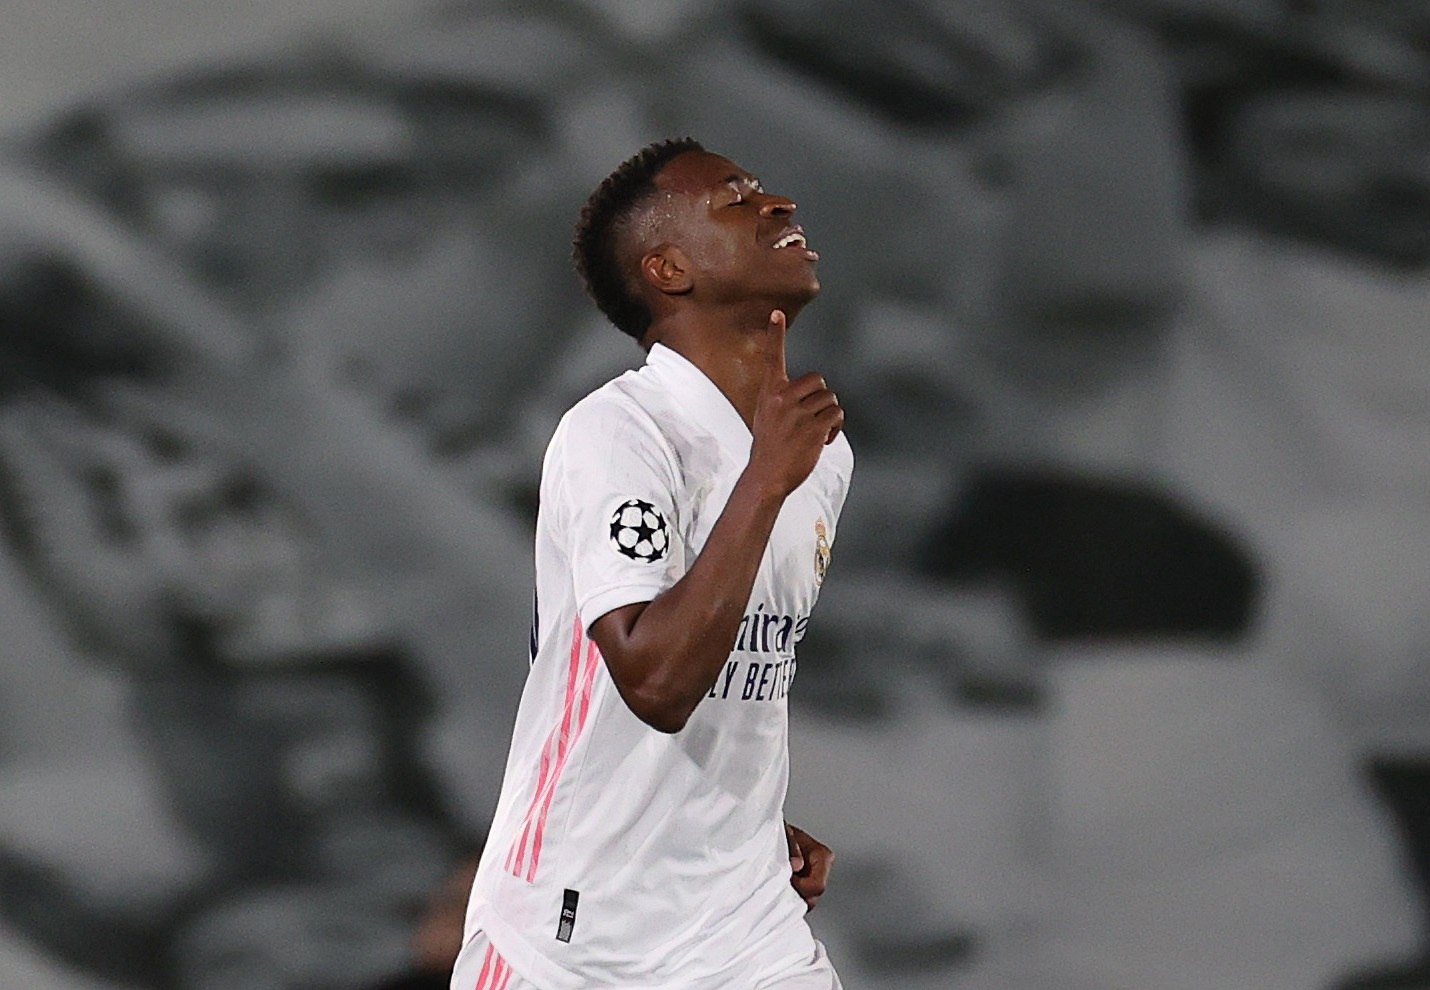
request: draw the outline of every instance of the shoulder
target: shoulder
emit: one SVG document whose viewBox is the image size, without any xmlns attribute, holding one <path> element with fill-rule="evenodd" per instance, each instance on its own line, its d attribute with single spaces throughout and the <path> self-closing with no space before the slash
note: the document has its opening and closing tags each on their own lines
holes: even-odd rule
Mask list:
<svg viewBox="0 0 1430 990">
<path fill-rule="evenodd" d="M 580 443 L 609 442 L 616 439 L 628 442 L 631 438 L 646 437 L 653 440 L 664 438 L 658 415 L 657 396 L 637 371 L 624 374 L 593 391 L 570 408 L 559 422 L 555 436 Z"/>
<path fill-rule="evenodd" d="M 678 460 L 657 395 L 640 373 L 635 371 L 624 374 L 592 392 L 571 407 L 558 423 L 547 452 L 544 468 L 546 473 L 566 473 L 574 470 L 581 474 L 623 472 L 640 463 L 665 475 L 673 475 L 673 464 Z"/>
</svg>

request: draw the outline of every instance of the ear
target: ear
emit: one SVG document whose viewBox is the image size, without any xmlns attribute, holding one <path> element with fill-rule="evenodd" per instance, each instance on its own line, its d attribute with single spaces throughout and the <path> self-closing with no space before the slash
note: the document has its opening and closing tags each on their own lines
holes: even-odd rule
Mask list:
<svg viewBox="0 0 1430 990">
<path fill-rule="evenodd" d="M 679 248 L 668 243 L 663 243 L 645 254 L 640 261 L 640 272 L 645 282 L 664 295 L 677 295 L 688 293 L 693 286 L 690 261 Z"/>
</svg>

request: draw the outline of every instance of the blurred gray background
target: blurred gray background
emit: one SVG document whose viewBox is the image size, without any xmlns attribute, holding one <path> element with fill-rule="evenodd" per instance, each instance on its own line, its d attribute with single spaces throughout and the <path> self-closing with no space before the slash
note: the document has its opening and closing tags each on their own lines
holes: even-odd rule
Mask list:
<svg viewBox="0 0 1430 990">
<path fill-rule="evenodd" d="M 588 191 L 646 142 L 691 134 L 798 200 L 826 288 L 791 337 L 791 364 L 823 371 L 842 396 L 859 465 L 794 695 L 792 819 L 837 849 L 834 884 L 812 920 L 852 990 L 1358 990 L 1430 987 L 1430 59 L 1430 5 L 1423 0 L 580 0 L 190 4 L 145 0 L 0 0 L 0 989 L 374 990 L 449 964 L 466 872 L 493 806 L 526 654 L 534 493 L 544 441 L 567 404 L 642 357 L 583 300 L 567 260 L 572 223 Z"/>
</svg>

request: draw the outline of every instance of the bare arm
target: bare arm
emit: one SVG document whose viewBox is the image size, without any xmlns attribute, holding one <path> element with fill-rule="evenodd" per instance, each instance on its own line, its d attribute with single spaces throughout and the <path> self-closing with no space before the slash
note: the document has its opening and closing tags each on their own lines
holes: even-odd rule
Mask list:
<svg viewBox="0 0 1430 990">
<path fill-rule="evenodd" d="M 842 427 L 844 413 L 820 376 L 812 373 L 789 382 L 784 353 L 785 317 L 778 309 L 770 317 L 770 362 L 754 421 L 751 456 L 699 555 L 684 576 L 652 601 L 615 609 L 593 622 L 591 633 L 625 702 L 642 721 L 663 732 L 679 732 L 707 692 L 728 657 L 770 535 L 783 502 L 812 472 L 822 449 Z"/>
</svg>

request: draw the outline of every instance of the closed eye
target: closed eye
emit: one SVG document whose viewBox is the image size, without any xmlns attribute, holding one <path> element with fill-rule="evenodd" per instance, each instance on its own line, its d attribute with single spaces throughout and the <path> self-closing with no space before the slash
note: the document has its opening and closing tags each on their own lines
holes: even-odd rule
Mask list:
<svg viewBox="0 0 1430 990">
<path fill-rule="evenodd" d="M 725 205 L 732 206 L 742 205 L 748 202 L 747 191 L 752 191 L 756 193 L 764 193 L 763 188 L 758 179 L 751 177 L 733 176 L 726 180 L 726 184 L 733 194 L 733 199 Z"/>
</svg>

